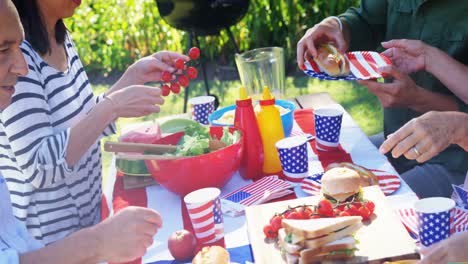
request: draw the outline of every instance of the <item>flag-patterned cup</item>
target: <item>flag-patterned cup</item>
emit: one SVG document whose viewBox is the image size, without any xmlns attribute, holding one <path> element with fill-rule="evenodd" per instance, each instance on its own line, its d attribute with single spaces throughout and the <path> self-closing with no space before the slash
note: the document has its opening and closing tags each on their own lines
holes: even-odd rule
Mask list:
<svg viewBox="0 0 468 264">
<path fill-rule="evenodd" d="M 295 136 L 291 137 L 288 137 L 281 140 L 276 143 L 276 147 L 278 151 L 284 175 L 287 180 L 294 182 L 301 182 L 308 174 L 308 165 L 307 138 L 304 136 Z"/>
<path fill-rule="evenodd" d="M 221 192 L 218 188 L 204 188 L 191 192 L 184 197 L 184 201 L 192 224 L 194 233 L 199 243 L 204 244 L 212 243 L 224 237 L 224 233 L 223 218 L 221 209 L 221 205 L 219 197 Z"/>
<path fill-rule="evenodd" d="M 323 108 L 314 110 L 315 125 L 316 137 L 316 145 L 318 150 L 327 151 L 332 151 L 338 148 L 343 113 L 341 110 L 330 108 Z"/>
<path fill-rule="evenodd" d="M 418 220 L 418 231 L 420 240 L 423 246 L 427 247 L 449 237 L 451 232 L 452 213 L 456 203 L 451 199 L 443 197 L 434 197 L 432 198 L 427 198 L 417 201 L 414 206 Z"/>
<path fill-rule="evenodd" d="M 211 96 L 198 96 L 200 97 L 196 97 L 189 99 L 188 103 L 191 105 L 192 119 L 202 124 L 207 125 L 209 124 L 208 118 L 210 114 L 214 111 L 214 105 L 215 97 Z"/>
</svg>

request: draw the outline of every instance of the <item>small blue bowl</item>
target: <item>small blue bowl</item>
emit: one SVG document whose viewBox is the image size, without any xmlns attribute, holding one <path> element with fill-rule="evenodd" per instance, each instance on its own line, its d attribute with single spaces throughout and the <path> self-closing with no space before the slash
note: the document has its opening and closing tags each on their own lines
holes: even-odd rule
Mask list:
<svg viewBox="0 0 468 264">
<path fill-rule="evenodd" d="M 286 100 L 276 99 L 276 105 L 278 105 L 286 109 L 287 109 L 291 110 L 285 114 L 281 115 L 281 118 L 283 126 L 283 132 L 284 130 L 285 137 L 288 137 L 291 133 L 293 125 L 293 113 L 296 107 L 294 103 L 291 102 Z M 220 119 L 226 111 L 235 110 L 236 106 L 237 105 L 231 105 L 229 106 L 225 107 L 217 110 L 210 114 L 209 118 L 208 116 L 208 120 L 212 126 L 232 126 L 234 125 L 228 125 L 220 123 L 217 123 L 216 120 Z"/>
</svg>

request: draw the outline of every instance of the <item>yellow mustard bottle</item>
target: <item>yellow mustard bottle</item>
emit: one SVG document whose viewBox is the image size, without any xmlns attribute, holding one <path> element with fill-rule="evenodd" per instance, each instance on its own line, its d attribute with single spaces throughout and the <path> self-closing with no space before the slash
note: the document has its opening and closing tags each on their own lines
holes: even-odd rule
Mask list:
<svg viewBox="0 0 468 264">
<path fill-rule="evenodd" d="M 275 98 L 271 94 L 268 87 L 265 86 L 263 92 L 262 98 L 259 102 L 261 108 L 257 116 L 257 120 L 263 145 L 264 154 L 263 173 L 267 175 L 280 173 L 282 170 L 278 152 L 275 145 L 278 141 L 284 138 L 283 128 L 279 110 L 275 105 Z"/>
</svg>

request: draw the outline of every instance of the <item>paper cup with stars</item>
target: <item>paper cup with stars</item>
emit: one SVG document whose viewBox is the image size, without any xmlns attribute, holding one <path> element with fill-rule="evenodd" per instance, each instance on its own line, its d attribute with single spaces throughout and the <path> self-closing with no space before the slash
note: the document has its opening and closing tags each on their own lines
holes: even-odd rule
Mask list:
<svg viewBox="0 0 468 264">
<path fill-rule="evenodd" d="M 301 182 L 308 174 L 308 165 L 307 138 L 304 136 L 295 136 L 291 137 L 288 137 L 281 140 L 276 143 L 276 147 L 278 151 L 284 175 L 287 180 L 294 182 Z"/>
<path fill-rule="evenodd" d="M 223 216 L 221 209 L 220 197 L 221 191 L 217 188 L 204 188 L 191 192 L 184 197 L 184 201 L 191 221 L 194 233 L 199 243 L 204 244 L 213 243 L 225 237 L 224 236 Z"/>
<path fill-rule="evenodd" d="M 189 99 L 188 103 L 191 105 L 192 119 L 202 124 L 207 125 L 209 124 L 208 118 L 210 114 L 214 111 L 214 107 L 215 97 L 211 96 L 198 96 L 200 97 L 196 97 Z"/>
<path fill-rule="evenodd" d="M 451 232 L 452 213 L 456 203 L 451 199 L 443 197 L 434 197 L 432 198 L 427 198 L 417 201 L 414 206 L 418 219 L 418 229 L 420 240 L 423 246 L 427 247 L 449 237 Z"/>
<path fill-rule="evenodd" d="M 338 148 L 343 113 L 341 110 L 330 108 L 322 108 L 314 110 L 315 125 L 316 137 L 316 145 L 318 150 L 327 151 L 332 151 Z"/>
</svg>

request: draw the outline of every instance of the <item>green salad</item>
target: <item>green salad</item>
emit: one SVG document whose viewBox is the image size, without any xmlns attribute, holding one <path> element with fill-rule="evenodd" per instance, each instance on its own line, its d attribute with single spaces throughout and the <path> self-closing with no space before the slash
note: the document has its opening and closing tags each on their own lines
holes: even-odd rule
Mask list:
<svg viewBox="0 0 468 264">
<path fill-rule="evenodd" d="M 209 127 L 204 126 L 200 124 L 196 123 L 197 124 L 192 124 L 186 127 L 184 136 L 181 139 L 177 145 L 177 149 L 175 153 L 176 156 L 195 156 L 205 154 L 210 152 L 209 144 L 211 139 L 215 139 L 210 137 Z M 223 127 L 223 134 L 220 140 L 222 142 L 227 146 L 231 145 L 237 142 L 240 138 L 240 131 L 235 131 L 231 134 L 228 127 Z"/>
</svg>

